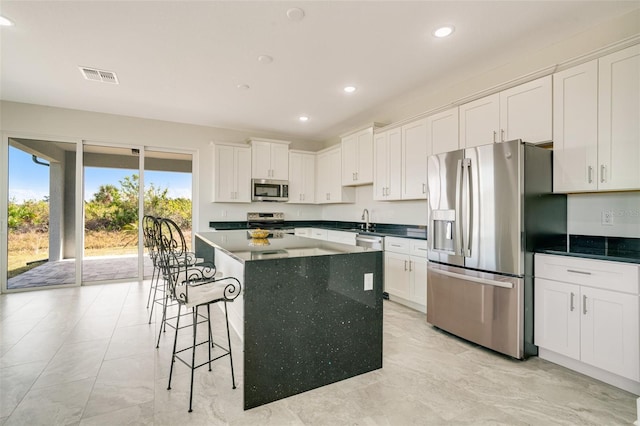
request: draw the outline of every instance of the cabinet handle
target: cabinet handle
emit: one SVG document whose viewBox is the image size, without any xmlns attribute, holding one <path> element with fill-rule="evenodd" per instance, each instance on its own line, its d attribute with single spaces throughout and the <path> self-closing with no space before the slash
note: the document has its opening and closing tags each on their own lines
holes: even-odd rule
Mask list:
<svg viewBox="0 0 640 426">
<path fill-rule="evenodd" d="M 570 311 L 573 312 L 575 308 L 574 303 L 574 299 L 575 295 L 572 291 L 570 294 Z"/>
<path fill-rule="evenodd" d="M 407 271 L 407 260 L 405 260 L 404 263 L 404 271 Z"/>
<path fill-rule="evenodd" d="M 504 129 L 501 129 L 501 142 L 504 142 L 505 140 L 505 133 Z"/>
<path fill-rule="evenodd" d="M 493 142 L 496 143 L 497 132 L 495 131 L 493 131 Z"/>
<path fill-rule="evenodd" d="M 355 179 L 357 182 L 358 178 L 358 172 L 355 172 Z"/>
<path fill-rule="evenodd" d="M 425 194 L 426 194 L 426 185 L 424 182 L 422 185 L 422 193 Z"/>
<path fill-rule="evenodd" d="M 571 273 L 575 273 L 585 275 L 591 275 L 591 272 L 577 270 L 567 269 L 567 272 Z"/>
<path fill-rule="evenodd" d="M 588 166 L 588 183 L 592 183 L 593 181 L 593 168 L 592 166 Z"/>
<path fill-rule="evenodd" d="M 355 181 L 356 180 L 355 176 L 355 172 L 352 172 L 352 181 Z"/>
<path fill-rule="evenodd" d="M 410 259 L 409 264 L 409 271 L 412 271 L 412 262 Z"/>
<path fill-rule="evenodd" d="M 303 197 L 302 198 L 302 194 L 299 194 L 299 201 L 302 201 Z"/>
<path fill-rule="evenodd" d="M 585 295 L 583 295 L 583 314 L 586 315 L 587 313 L 587 296 Z"/>
<path fill-rule="evenodd" d="M 606 167 L 603 163 L 603 165 L 601 165 L 601 176 L 600 181 L 601 183 L 605 183 L 606 182 L 606 178 L 605 173 L 606 175 Z"/>
</svg>

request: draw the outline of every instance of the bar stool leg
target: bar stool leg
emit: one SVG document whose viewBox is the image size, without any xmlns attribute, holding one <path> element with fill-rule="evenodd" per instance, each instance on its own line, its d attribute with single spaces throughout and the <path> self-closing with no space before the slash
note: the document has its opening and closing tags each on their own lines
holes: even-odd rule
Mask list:
<svg viewBox="0 0 640 426">
<path fill-rule="evenodd" d="M 165 288 L 163 301 L 163 312 L 162 319 L 159 330 L 156 348 L 159 348 L 159 344 L 161 336 L 163 331 L 166 331 L 166 319 L 167 313 L 168 297 L 169 297 L 168 293 Z M 180 305 L 179 307 L 178 314 L 178 319 L 180 315 Z M 176 327 L 176 336 L 177 334 L 177 325 Z M 163 283 L 163 286 L 167 284 Z"/>
<path fill-rule="evenodd" d="M 210 314 L 210 306 L 211 305 L 207 304 L 207 312 L 208 334 L 208 351 L 209 355 L 208 364 L 209 371 L 212 371 L 211 366 L 211 350 L 213 346 L 213 341 L 211 325 Z"/>
<path fill-rule="evenodd" d="M 156 275 L 156 268 L 154 267 L 151 280 L 151 285 L 149 293 L 147 308 L 149 308 L 149 304 L 151 297 L 152 289 L 153 291 L 153 301 L 151 305 L 151 309 L 149 319 L 149 324 L 151 323 L 154 309 L 157 291 L 157 289 L 159 278 L 159 271 Z M 154 282 L 155 280 L 155 284 L 154 286 Z"/>
<path fill-rule="evenodd" d="M 176 332 L 174 338 L 174 343 L 173 347 L 171 363 L 170 368 L 170 373 L 168 385 L 167 390 L 171 390 L 171 386 L 172 374 L 175 361 L 178 333 L 181 306 L 179 304 L 178 309 L 178 315 L 176 325 Z"/>
<path fill-rule="evenodd" d="M 197 320 L 197 316 L 198 306 L 193 307 L 193 340 L 192 353 L 191 372 L 190 395 L 189 404 L 189 408 L 188 412 L 192 412 L 193 387 L 195 367 L 195 360 L 196 342 Z M 177 329 L 176 334 L 177 336 Z"/>
<path fill-rule="evenodd" d="M 226 328 L 228 340 L 228 346 L 230 361 L 232 380 L 232 389 L 236 389 L 235 379 L 234 372 L 232 356 L 232 351 L 230 337 L 229 325 L 228 316 L 227 303 L 225 299 L 224 303 Z"/>
</svg>

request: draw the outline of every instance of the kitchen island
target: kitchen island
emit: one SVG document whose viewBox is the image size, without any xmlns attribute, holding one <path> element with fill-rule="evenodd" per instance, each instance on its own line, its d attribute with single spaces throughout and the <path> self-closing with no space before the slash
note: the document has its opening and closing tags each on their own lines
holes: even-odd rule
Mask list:
<svg viewBox="0 0 640 426">
<path fill-rule="evenodd" d="M 243 293 L 229 307 L 230 323 L 242 339 L 244 347 L 244 409 L 251 408 L 380 368 L 382 367 L 382 323 L 383 257 L 381 251 L 311 239 L 287 234 L 266 240 L 251 240 L 245 230 L 228 231 L 196 233 L 196 252 L 199 257 L 214 261 L 218 269 L 226 275 L 233 275 L 241 281 Z"/>
</svg>

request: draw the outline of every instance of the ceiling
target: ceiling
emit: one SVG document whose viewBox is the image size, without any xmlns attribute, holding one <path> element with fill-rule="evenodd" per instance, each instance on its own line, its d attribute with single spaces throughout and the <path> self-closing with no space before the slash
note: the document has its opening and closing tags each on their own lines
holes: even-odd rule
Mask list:
<svg viewBox="0 0 640 426">
<path fill-rule="evenodd" d="M 366 123 L 358 122 L 370 111 L 380 111 L 386 103 L 408 94 L 412 88 L 428 86 L 472 70 L 487 70 L 564 39 L 639 7 L 638 1 L 496 1 L 412 1 L 304 1 L 292 2 L 258 1 L 0 1 L 0 13 L 16 24 L 1 29 L 0 99 L 5 100 L 281 135 L 302 140 L 322 141 Z M 77 67 L 81 66 L 116 72 L 119 85 L 85 80 Z M 449 38 L 437 39 L 430 33 L 441 24 L 453 24 L 456 30 Z M 289 20 L 286 10 L 296 7 L 304 11 L 303 20 Z M 257 60 L 261 54 L 274 58 L 268 65 Z M 342 90 L 347 84 L 358 89 L 349 95 Z M 306 114 L 310 119 L 302 124 L 297 118 Z"/>
</svg>

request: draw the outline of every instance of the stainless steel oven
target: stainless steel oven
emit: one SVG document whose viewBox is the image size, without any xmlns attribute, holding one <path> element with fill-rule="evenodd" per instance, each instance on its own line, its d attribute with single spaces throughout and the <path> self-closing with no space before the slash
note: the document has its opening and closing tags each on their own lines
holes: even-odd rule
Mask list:
<svg viewBox="0 0 640 426">
<path fill-rule="evenodd" d="M 254 179 L 252 179 L 252 201 L 263 201 L 284 202 L 288 201 L 288 194 L 289 186 L 288 181 L 284 180 Z"/>
</svg>

